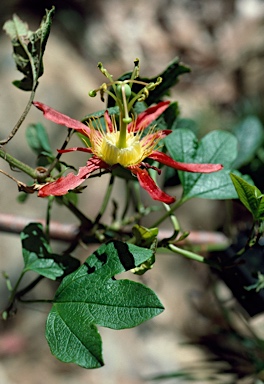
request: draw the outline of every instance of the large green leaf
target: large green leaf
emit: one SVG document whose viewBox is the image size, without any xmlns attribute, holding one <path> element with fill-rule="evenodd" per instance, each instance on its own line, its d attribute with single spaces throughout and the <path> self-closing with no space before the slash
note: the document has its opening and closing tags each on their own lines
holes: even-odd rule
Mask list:
<svg viewBox="0 0 264 384">
<path fill-rule="evenodd" d="M 76 318 L 74 312 L 70 313 L 67 307 L 65 312 L 63 306 L 59 315 L 56 308 L 53 307 L 47 319 L 46 332 L 46 337 L 53 355 L 54 355 L 60 360 L 67 363 L 74 363 L 85 368 L 98 368 L 104 365 L 102 354 L 102 344 L 101 337 L 96 326 L 91 323 L 91 319 L 85 314 L 78 312 Z"/>
<path fill-rule="evenodd" d="M 250 162 L 255 155 L 258 148 L 260 148 L 263 144 L 264 135 L 263 132 L 263 126 L 260 120 L 255 116 L 248 116 L 241 121 L 238 125 L 236 125 L 233 131 L 238 140 L 238 155 L 233 165 L 234 169 L 237 169 L 246 164 Z"/>
<path fill-rule="evenodd" d="M 78 260 L 68 255 L 61 256 L 53 253 L 40 223 L 31 223 L 25 227 L 20 236 L 21 238 L 24 263 L 24 272 L 33 271 L 47 278 L 54 280 L 67 274 L 78 268 L 80 264 Z"/>
<path fill-rule="evenodd" d="M 255 186 L 249 183 L 240 177 L 234 174 L 230 174 L 233 183 L 236 189 L 238 196 L 240 200 L 243 204 L 252 214 L 255 220 L 264 219 L 264 196 L 259 189 Z"/>
<path fill-rule="evenodd" d="M 50 31 L 53 16 L 55 11 L 54 6 L 50 11 L 46 11 L 46 14 L 42 21 L 39 29 L 35 32 L 30 31 L 27 24 L 22 21 L 17 15 L 14 15 L 12 20 L 9 20 L 2 26 L 11 39 L 13 47 L 13 56 L 18 70 L 23 73 L 24 77 L 22 80 L 14 81 L 13 84 L 24 91 L 31 91 L 37 87 L 39 77 L 43 75 L 43 56 Z"/>
<path fill-rule="evenodd" d="M 212 131 L 199 142 L 193 132 L 188 129 L 177 129 L 165 138 L 165 144 L 172 158 L 177 161 L 188 163 L 219 163 L 224 165 L 224 169 L 218 172 L 207 174 L 195 173 L 191 173 L 179 171 L 179 175 L 183 188 L 183 199 L 187 200 L 194 197 L 198 197 L 210 199 L 224 199 L 237 198 L 237 194 L 229 176 L 231 167 L 237 155 L 237 140 L 232 134 L 225 131 Z"/>
<path fill-rule="evenodd" d="M 47 320 L 46 335 L 51 351 L 59 360 L 73 362 L 86 368 L 95 368 L 102 365 L 101 340 L 96 331 L 94 324 L 115 329 L 121 329 L 133 327 L 161 313 L 164 309 L 154 292 L 144 285 L 128 280 L 114 280 L 115 275 L 138 266 L 150 258 L 154 254 L 151 250 L 117 241 L 113 241 L 100 247 L 77 271 L 64 278 L 55 296 L 53 306 Z"/>
</svg>

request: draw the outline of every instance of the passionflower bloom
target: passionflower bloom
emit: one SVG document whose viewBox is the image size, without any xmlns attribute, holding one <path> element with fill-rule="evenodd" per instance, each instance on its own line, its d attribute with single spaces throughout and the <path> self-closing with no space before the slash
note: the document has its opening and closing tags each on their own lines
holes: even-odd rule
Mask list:
<svg viewBox="0 0 264 384">
<path fill-rule="evenodd" d="M 142 188 L 147 191 L 153 199 L 169 204 L 174 202 L 175 198 L 167 194 L 159 188 L 149 174 L 148 169 L 154 167 L 160 174 L 160 169 L 152 166 L 144 160 L 150 159 L 175 169 L 188 172 L 207 173 L 218 171 L 222 169 L 222 165 L 218 164 L 200 164 L 184 163 L 175 161 L 166 154 L 158 150 L 160 141 L 164 137 L 172 132 L 168 130 L 158 130 L 158 127 L 149 130 L 147 134 L 143 135 L 144 130 L 165 111 L 169 105 L 169 101 L 163 101 L 154 106 L 150 107 L 133 119 L 130 118 L 126 119 L 121 117 L 121 123 L 118 128 L 115 119 L 110 117 L 107 111 L 104 114 L 105 125 L 106 129 L 103 129 L 99 122 L 99 119 L 93 119 L 86 125 L 59 112 L 40 102 L 34 102 L 34 105 L 44 113 L 45 118 L 59 124 L 75 130 L 88 138 L 87 143 L 87 147 L 76 147 L 59 151 L 62 153 L 74 151 L 79 151 L 86 152 L 92 155 L 88 160 L 85 166 L 79 168 L 78 174 L 70 173 L 52 182 L 47 183 L 40 188 L 38 195 L 42 197 L 51 195 L 60 196 L 77 187 L 85 181 L 91 174 L 97 170 L 106 169 L 110 171 L 115 167 L 119 165 L 128 170 L 137 178 Z"/>
</svg>

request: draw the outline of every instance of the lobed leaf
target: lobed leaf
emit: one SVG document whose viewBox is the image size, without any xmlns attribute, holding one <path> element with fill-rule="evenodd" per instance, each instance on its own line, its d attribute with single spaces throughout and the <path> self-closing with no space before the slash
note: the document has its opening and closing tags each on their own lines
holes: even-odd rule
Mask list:
<svg viewBox="0 0 264 384">
<path fill-rule="evenodd" d="M 151 257 L 154 253 L 150 250 L 117 241 L 113 241 L 103 245 L 87 259 L 85 263 L 76 271 L 64 279 L 56 293 L 51 311 L 47 319 L 46 336 L 52 353 L 62 361 L 73 362 L 86 368 L 95 368 L 103 364 L 101 354 L 101 340 L 96 332 L 95 324 L 115 329 L 121 329 L 133 327 L 157 315 L 163 311 L 163 306 L 153 291 L 141 284 L 128 280 L 115 280 L 114 275 L 136 267 Z M 64 346 L 67 339 L 68 348 Z M 70 346 L 75 346 L 74 352 Z"/>
<path fill-rule="evenodd" d="M 238 142 L 238 155 L 233 164 L 233 168 L 237 169 L 246 164 L 250 162 L 255 155 L 257 150 L 263 145 L 264 134 L 263 133 L 263 126 L 260 120 L 255 116 L 248 116 L 240 122 L 233 130 L 233 132 L 237 138 Z"/>
<path fill-rule="evenodd" d="M 68 363 L 74 363 L 85 368 L 98 368 L 104 365 L 102 354 L 102 344 L 101 337 L 96 326 L 89 322 L 90 319 L 78 312 L 78 317 L 73 322 L 74 313 L 70 313 L 67 307 L 65 314 L 63 311 L 63 307 L 59 316 L 56 308 L 53 307 L 48 316 L 46 327 L 46 338 L 50 347 L 52 354 L 56 356 L 59 360 Z"/>
<path fill-rule="evenodd" d="M 40 223 L 31 223 L 25 227 L 20 236 L 21 238 L 24 263 L 24 272 L 29 271 L 33 271 L 52 280 L 56 280 L 57 278 L 72 272 L 78 268 L 80 264 L 78 260 L 68 255 L 61 256 L 53 253 Z"/>
<path fill-rule="evenodd" d="M 224 199 L 237 198 L 237 194 L 229 175 L 231 166 L 237 155 L 237 140 L 231 133 L 224 131 L 212 131 L 199 142 L 193 132 L 188 129 L 177 129 L 164 139 L 167 148 L 171 156 L 174 160 L 186 163 L 219 163 L 223 165 L 224 169 L 218 172 L 205 174 L 199 173 L 178 172 L 181 183 L 183 187 L 183 199 L 187 200 L 194 197 L 198 197 L 210 199 Z"/>
</svg>

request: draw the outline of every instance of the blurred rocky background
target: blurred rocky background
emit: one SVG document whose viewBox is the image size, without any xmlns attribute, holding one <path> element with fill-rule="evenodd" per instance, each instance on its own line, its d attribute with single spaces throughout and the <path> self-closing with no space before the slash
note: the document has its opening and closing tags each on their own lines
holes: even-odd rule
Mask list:
<svg viewBox="0 0 264 384">
<path fill-rule="evenodd" d="M 182 77 L 170 96 L 179 101 L 182 116 L 196 119 L 201 136 L 212 129 L 229 129 L 238 116 L 249 109 L 263 118 L 264 62 L 264 2 L 260 0 L 105 0 L 39 0 L 2 0 L 0 4 L 0 19 L 1 25 L 15 13 L 29 23 L 30 29 L 36 29 L 47 8 L 55 4 L 56 12 L 44 59 L 45 70 L 35 98 L 77 119 L 104 107 L 99 98 L 94 99 L 88 98 L 88 91 L 100 85 L 104 80 L 97 68 L 97 62 L 101 61 L 115 77 L 132 68 L 134 58 L 140 57 L 142 76 L 154 76 L 161 72 L 176 55 L 193 70 Z M 49 309 L 32 305 L 19 308 L 18 315 L 7 323 L 0 323 L 0 384 L 59 384 L 64 383 L 141 384 L 152 375 L 174 372 L 181 368 L 209 360 L 215 355 L 205 353 L 202 347 L 185 346 L 186 341 L 195 341 L 218 327 L 228 328 L 206 289 L 210 280 L 207 269 L 176 257 L 165 256 L 159 259 L 152 272 L 144 278 L 146 283 L 157 292 L 166 309 L 164 314 L 136 329 L 121 331 L 102 330 L 106 366 L 100 370 L 90 371 L 58 362 L 51 356 L 44 337 L 45 319 Z M 11 44 L 3 31 L 0 35 L 0 108 L 1 140 L 8 135 L 26 105 L 28 94 L 17 89 L 10 83 L 22 77 L 16 70 L 11 55 Z M 11 213 L 35 219 L 45 218 L 46 202 L 34 196 L 30 196 L 30 202 L 24 205 L 17 202 L 17 192 L 12 181 L 0 174 L 0 213 Z M 34 157 L 25 144 L 25 128 L 28 123 L 39 121 L 46 125 L 54 151 L 60 145 L 65 136 L 65 130 L 43 120 L 40 112 L 32 109 L 17 135 L 6 147 L 7 151 L 34 167 Z M 199 205 L 195 202 L 182 212 L 180 217 L 186 229 L 213 230 L 225 220 L 219 204 L 200 200 Z M 22 264 L 20 241 L 17 235 L 0 233 L 0 256 L 1 270 L 7 271 L 14 280 Z M 239 343 L 232 343 L 232 354 L 236 356 L 239 362 L 223 363 L 232 368 L 239 366 L 240 371 L 219 378 L 219 383 L 256 383 L 250 374 L 251 369 L 239 354 L 243 352 Z M 92 185 L 79 200 L 87 216 L 96 214 L 97 201 L 105 194 L 100 181 Z M 212 383 L 207 378 L 215 366 L 208 364 L 199 373 L 199 384 Z M 68 211 L 59 209 L 54 214 L 56 220 L 75 223 Z M 36 297 L 44 293 L 52 295 L 55 288 L 44 283 L 37 292 Z M 7 293 L 4 281 L 0 281 L 1 305 L 6 302 Z M 9 171 L 8 165 L 1 159 L 1 169 Z M 181 383 L 183 378 L 175 378 L 170 382 Z M 80 251 L 80 257 L 86 257 L 88 251 Z M 83 156 L 75 161 L 83 162 Z M 209 215 L 204 217 L 205 207 Z"/>
</svg>

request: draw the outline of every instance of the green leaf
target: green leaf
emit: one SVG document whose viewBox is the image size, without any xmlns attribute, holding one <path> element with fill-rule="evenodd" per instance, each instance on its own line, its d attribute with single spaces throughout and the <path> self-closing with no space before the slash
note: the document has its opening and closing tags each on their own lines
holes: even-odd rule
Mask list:
<svg viewBox="0 0 264 384">
<path fill-rule="evenodd" d="M 244 165 L 249 163 L 253 159 L 255 155 L 257 150 L 262 146 L 264 137 L 263 130 L 263 126 L 260 120 L 255 116 L 248 116 L 240 123 L 233 129 L 233 132 L 237 138 L 238 142 L 238 156 L 233 164 L 233 168 L 237 169 Z"/>
<path fill-rule="evenodd" d="M 40 223 L 31 223 L 25 227 L 20 236 L 21 238 L 24 263 L 24 272 L 33 271 L 52 280 L 56 280 L 57 278 L 70 273 L 78 268 L 80 264 L 78 260 L 68 255 L 59 256 L 59 255 L 53 254 L 50 246 Z"/>
<path fill-rule="evenodd" d="M 26 202 L 29 197 L 29 194 L 24 192 L 20 192 L 16 199 L 19 203 L 23 203 Z"/>
<path fill-rule="evenodd" d="M 86 313 L 83 314 L 78 312 L 78 317 L 75 317 L 74 313 L 70 313 L 69 308 L 61 308 L 61 312 L 58 316 L 57 308 L 53 307 L 48 316 L 46 327 L 46 337 L 52 353 L 55 356 L 61 361 L 68 363 L 74 363 L 85 368 L 98 368 L 104 365 L 102 354 L 102 344 L 101 337 L 96 326 L 91 323 L 89 317 L 87 317 Z M 74 306 L 72 309 L 75 310 Z"/>
<path fill-rule="evenodd" d="M 83 123 L 89 122 L 89 121 L 94 119 L 97 118 L 102 118 L 102 121 L 104 121 L 103 116 L 104 118 L 105 109 L 104 109 L 93 113 L 91 113 L 85 116 L 82 120 Z M 107 109 L 108 113 L 110 116 L 114 115 L 118 115 L 119 113 L 119 108 L 120 107 L 116 106 Z"/>
<path fill-rule="evenodd" d="M 249 183 L 240 177 L 236 175 L 231 173 L 230 176 L 231 178 L 240 200 L 243 204 L 252 214 L 255 220 L 264 219 L 264 196 L 259 189 L 255 186 Z"/>
<path fill-rule="evenodd" d="M 170 89 L 177 84 L 179 76 L 186 73 L 190 73 L 190 68 L 189 68 L 180 62 L 179 58 L 176 58 L 171 61 L 168 66 L 163 72 L 158 75 L 151 78 L 147 78 L 139 77 L 135 79 L 147 83 L 151 83 L 151 82 L 155 83 L 160 76 L 162 79 L 161 85 L 158 85 L 155 89 L 150 92 L 148 97 L 146 98 L 145 103 L 149 106 L 160 101 L 164 96 L 169 94 Z M 139 84 L 133 84 L 132 91 L 137 94 L 144 86 Z M 121 81 L 130 79 L 132 72 L 129 72 L 122 75 L 118 80 L 122 80 Z M 108 99 L 108 107 L 114 107 L 115 103 L 114 99 L 110 97 Z"/>
<path fill-rule="evenodd" d="M 157 238 L 158 232 L 158 228 L 150 228 L 150 229 L 137 224 L 133 226 L 132 230 L 134 237 L 135 235 L 136 243 L 137 245 L 149 248 Z"/>
<path fill-rule="evenodd" d="M 37 155 L 41 155 L 43 153 L 46 155 L 52 155 L 52 149 L 51 149 L 47 133 L 43 125 L 39 123 L 35 124 L 32 124 L 27 127 L 26 132 L 26 137 L 28 144 Z"/>
<path fill-rule="evenodd" d="M 155 262 L 155 255 L 158 242 L 157 238 L 158 232 L 158 228 L 147 228 L 136 224 L 136 225 L 133 226 L 132 231 L 133 235 L 135 238 L 135 244 L 139 246 L 145 247 L 150 249 L 153 250 L 153 255 L 147 260 L 139 266 L 135 268 L 134 268 L 130 271 L 136 274 L 141 275 L 148 271 L 148 270 L 152 269 Z"/>
<path fill-rule="evenodd" d="M 80 268 L 64 279 L 56 293 L 51 311 L 47 319 L 46 336 L 52 353 L 62 361 L 73 362 L 86 368 L 94 368 L 102 365 L 101 348 L 101 339 L 96 336 L 94 324 L 115 329 L 121 329 L 133 327 L 157 315 L 163 311 L 163 307 L 156 295 L 150 289 L 143 285 L 129 280 L 114 280 L 115 275 L 138 266 L 151 257 L 153 251 L 117 241 L 113 241 L 102 246 L 90 256 Z M 68 349 L 65 345 L 66 341 L 70 343 Z M 74 345 L 74 354 L 70 346 Z"/>
<path fill-rule="evenodd" d="M 195 134 L 199 131 L 197 122 L 191 119 L 185 118 L 178 118 L 176 122 L 175 127 L 171 128 L 178 129 L 188 129 L 195 133 Z"/>
<path fill-rule="evenodd" d="M 165 138 L 165 144 L 172 158 L 177 161 L 188 163 L 219 163 L 224 165 L 224 169 L 218 172 L 207 174 L 182 172 L 178 172 L 183 188 L 183 199 L 187 200 L 194 197 L 198 197 L 210 199 L 226 199 L 237 198 L 237 194 L 229 175 L 231 166 L 237 155 L 237 140 L 231 133 L 224 131 L 212 131 L 199 142 L 193 132 L 187 129 L 177 129 Z"/>
<path fill-rule="evenodd" d="M 117 177 L 119 177 L 123 179 L 128 180 L 135 181 L 135 178 L 129 170 L 119 165 L 117 165 L 113 168 L 112 173 L 113 175 Z"/>
<path fill-rule="evenodd" d="M 56 200 L 59 204 L 68 206 L 70 204 L 74 205 L 72 206 L 77 206 L 78 204 L 78 193 L 76 193 L 72 191 L 70 191 L 65 195 L 61 196 L 61 201 L 58 200 L 60 199 L 56 199 Z"/>
<path fill-rule="evenodd" d="M 13 56 L 18 70 L 23 73 L 24 77 L 22 80 L 13 81 L 13 84 L 24 91 L 30 91 L 35 90 L 38 84 L 38 80 L 42 75 L 44 70 L 43 67 L 43 56 L 50 31 L 53 16 L 55 11 L 54 6 L 50 11 L 46 11 L 46 14 L 42 21 L 39 29 L 35 32 L 30 31 L 27 24 L 22 21 L 17 15 L 14 15 L 12 20 L 8 20 L 4 25 L 3 28 L 11 39 L 13 47 Z"/>
</svg>

